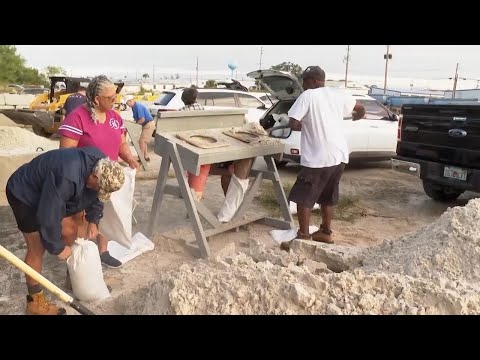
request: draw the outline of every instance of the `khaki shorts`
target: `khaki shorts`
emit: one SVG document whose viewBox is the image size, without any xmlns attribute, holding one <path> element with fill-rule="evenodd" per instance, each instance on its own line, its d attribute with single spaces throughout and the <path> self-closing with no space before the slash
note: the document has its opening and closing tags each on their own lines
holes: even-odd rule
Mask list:
<svg viewBox="0 0 480 360">
<path fill-rule="evenodd" d="M 147 124 L 142 127 L 142 130 L 141 135 L 139 140 L 140 142 L 143 141 L 147 143 L 148 144 L 152 138 L 153 133 L 155 130 L 155 126 L 154 121 L 149 121 Z"/>
</svg>

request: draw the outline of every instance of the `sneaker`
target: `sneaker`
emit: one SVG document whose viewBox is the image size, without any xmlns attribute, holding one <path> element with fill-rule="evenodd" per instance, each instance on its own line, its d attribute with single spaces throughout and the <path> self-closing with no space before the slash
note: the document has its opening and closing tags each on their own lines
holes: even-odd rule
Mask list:
<svg viewBox="0 0 480 360">
<path fill-rule="evenodd" d="M 66 310 L 55 305 L 49 304 L 45 298 L 42 289 L 39 293 L 27 295 L 27 300 L 26 315 L 66 315 Z"/>
<path fill-rule="evenodd" d="M 101 261 L 104 264 L 108 267 L 113 268 L 118 268 L 122 266 L 122 263 L 118 260 L 111 256 L 108 251 L 106 251 L 100 255 Z"/>
</svg>

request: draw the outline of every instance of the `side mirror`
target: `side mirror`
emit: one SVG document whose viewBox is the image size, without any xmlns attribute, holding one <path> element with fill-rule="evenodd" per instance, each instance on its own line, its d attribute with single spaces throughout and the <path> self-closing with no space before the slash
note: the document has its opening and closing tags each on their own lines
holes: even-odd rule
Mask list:
<svg viewBox="0 0 480 360">
<path fill-rule="evenodd" d="M 392 121 L 397 121 L 398 123 L 399 119 L 399 115 L 397 114 L 392 113 L 390 118 L 391 118 Z"/>
</svg>

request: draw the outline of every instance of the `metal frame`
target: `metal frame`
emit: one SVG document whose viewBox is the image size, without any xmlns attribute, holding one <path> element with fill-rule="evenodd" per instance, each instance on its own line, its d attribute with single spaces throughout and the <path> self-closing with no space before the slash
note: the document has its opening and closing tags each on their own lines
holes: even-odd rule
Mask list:
<svg viewBox="0 0 480 360">
<path fill-rule="evenodd" d="M 158 219 L 162 201 L 165 194 L 173 195 L 184 200 L 195 236 L 184 240 L 196 240 L 201 257 L 209 257 L 210 251 L 207 238 L 214 235 L 254 222 L 262 220 L 265 224 L 283 229 L 293 229 L 293 220 L 274 160 L 274 156 L 279 154 L 263 155 L 267 165 L 267 170 L 252 170 L 250 176 L 255 178 L 252 184 L 247 191 L 243 201 L 232 220 L 228 223 L 220 223 L 215 215 L 201 202 L 196 201 L 189 187 L 185 174 L 185 170 L 177 143 L 166 139 L 158 149 L 158 153 L 162 158 L 157 184 L 153 200 L 148 231 L 149 235 L 153 234 L 155 225 Z M 256 194 L 263 180 L 272 180 L 276 195 L 284 220 L 260 216 L 255 216 L 251 218 L 246 218 L 245 214 Z M 178 186 L 167 185 L 168 173 L 171 163 L 174 169 Z M 199 217 L 202 216 L 212 228 L 205 231 Z"/>
</svg>

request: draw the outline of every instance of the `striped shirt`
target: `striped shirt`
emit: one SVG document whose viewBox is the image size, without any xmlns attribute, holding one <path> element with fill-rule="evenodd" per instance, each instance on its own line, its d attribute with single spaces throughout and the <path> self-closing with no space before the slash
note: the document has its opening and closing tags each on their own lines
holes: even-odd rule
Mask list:
<svg viewBox="0 0 480 360">
<path fill-rule="evenodd" d="M 125 125 L 120 115 L 113 110 L 108 110 L 106 120 L 102 125 L 101 123 L 95 124 L 92 119 L 89 111 L 85 105 L 78 107 L 65 118 L 58 130 L 60 136 L 69 138 L 78 141 L 78 147 L 96 147 L 104 153 L 112 160 L 117 161 L 120 147 L 122 143 L 122 136 L 125 131 Z"/>
<path fill-rule="evenodd" d="M 181 110 L 187 111 L 200 110 L 204 110 L 204 109 L 203 105 L 196 103 L 194 103 L 190 105 L 185 105 Z"/>
</svg>

